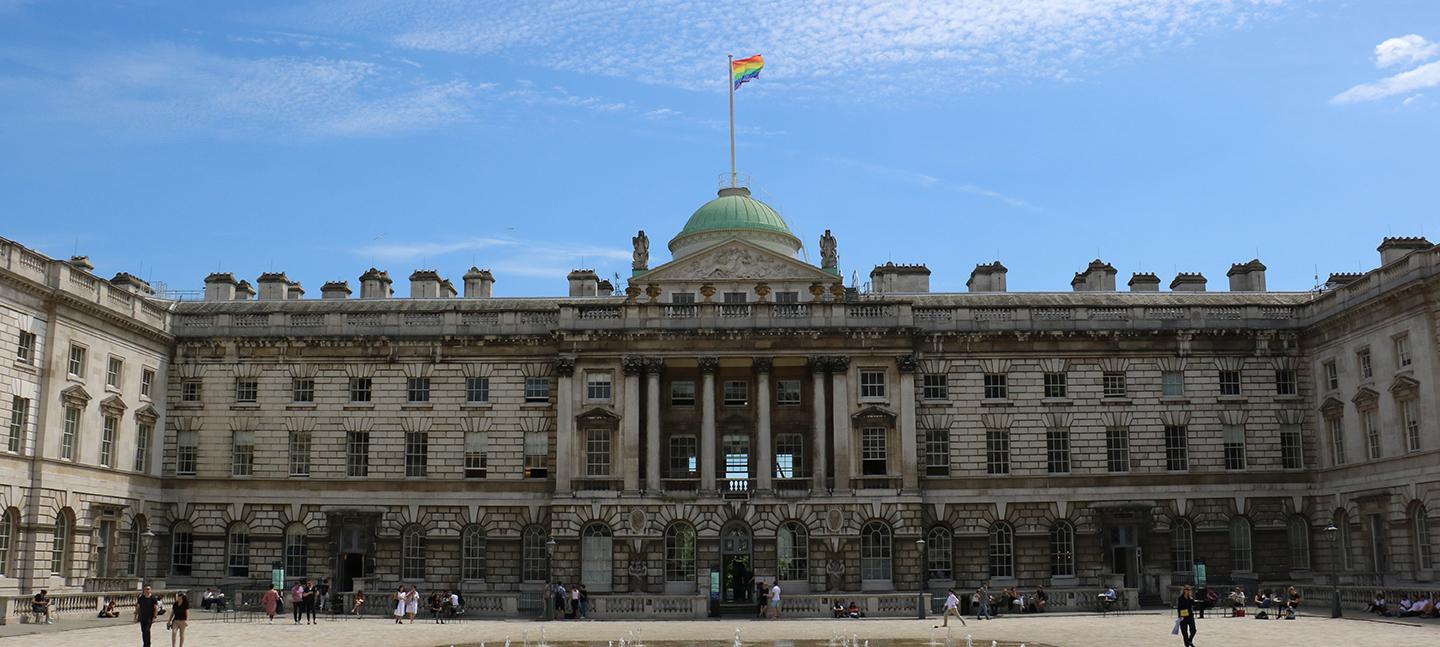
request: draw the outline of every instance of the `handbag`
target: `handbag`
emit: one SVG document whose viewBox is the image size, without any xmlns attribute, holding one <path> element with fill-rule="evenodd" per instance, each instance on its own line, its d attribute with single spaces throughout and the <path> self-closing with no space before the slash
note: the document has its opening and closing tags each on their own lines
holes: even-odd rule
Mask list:
<svg viewBox="0 0 1440 647">
<path fill-rule="evenodd" d="M 1181 626 L 1181 619 L 1177 617 L 1175 620 L 1171 633 L 1173 635 L 1179 635 Z"/>
</svg>

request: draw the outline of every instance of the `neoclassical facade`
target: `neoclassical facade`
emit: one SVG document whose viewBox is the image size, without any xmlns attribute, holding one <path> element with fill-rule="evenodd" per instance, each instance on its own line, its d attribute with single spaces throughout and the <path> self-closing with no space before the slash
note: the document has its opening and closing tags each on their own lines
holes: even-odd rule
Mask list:
<svg viewBox="0 0 1440 647">
<path fill-rule="evenodd" d="M 1421 238 L 1385 238 L 1377 270 L 1332 276 L 1323 290 L 1268 292 L 1259 260 L 1232 265 L 1226 291 L 1207 291 L 1204 275 L 1181 273 L 1163 290 L 1154 274 L 1136 274 L 1119 290 L 1114 267 L 1097 260 L 1075 275 L 1067 292 L 1009 293 L 1000 262 L 976 265 L 965 293 L 932 293 L 924 265 L 877 265 L 864 290 L 843 286 L 834 235 L 821 238 L 819 267 L 799 260 L 801 244 L 774 209 L 731 187 L 698 210 L 669 244 L 671 261 L 652 264 L 645 232 L 634 237 L 634 270 L 622 295 L 588 269 L 571 272 L 566 298 L 495 298 L 491 273 L 471 267 L 460 291 L 433 269 L 411 273 L 409 297 L 395 298 L 389 273 L 372 267 L 358 281 L 325 283 L 317 300 L 281 273 L 265 273 L 252 285 L 223 272 L 206 277 L 204 300 L 162 300 L 132 276 L 98 279 L 85 259 L 52 260 L 9 240 L 0 243 L 0 409 L 9 423 L 0 453 L 0 592 L 101 588 L 148 576 L 176 586 L 249 585 L 282 566 L 289 575 L 333 577 L 340 591 L 410 583 L 480 592 L 534 591 L 548 578 L 583 583 L 594 593 L 703 593 L 717 570 L 729 600 L 736 573 L 780 580 L 787 591 L 904 591 L 951 586 L 1126 586 L 1155 596 L 1205 564 L 1210 581 L 1316 581 L 1335 568 L 1349 584 L 1431 582 L 1437 577 L 1432 523 L 1440 502 L 1440 250 Z"/>
</svg>

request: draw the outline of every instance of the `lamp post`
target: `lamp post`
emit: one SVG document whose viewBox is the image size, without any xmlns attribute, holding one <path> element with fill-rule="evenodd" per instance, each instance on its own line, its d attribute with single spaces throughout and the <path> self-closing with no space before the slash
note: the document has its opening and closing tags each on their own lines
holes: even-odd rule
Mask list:
<svg viewBox="0 0 1440 647">
<path fill-rule="evenodd" d="M 136 571 L 137 569 L 142 591 L 146 583 L 146 560 L 153 545 L 156 533 L 148 529 L 141 536 L 140 554 L 137 558 Z"/>
<path fill-rule="evenodd" d="M 1332 601 L 1331 610 L 1332 618 L 1342 618 L 1342 611 L 1340 593 L 1338 587 L 1338 567 L 1343 557 L 1338 552 L 1339 529 L 1333 521 L 1324 529 L 1330 541 L 1332 557 L 1331 567 Z"/>
<path fill-rule="evenodd" d="M 922 537 L 915 542 L 919 556 L 920 580 L 920 592 L 918 598 L 918 619 L 925 620 L 928 609 L 929 603 L 928 578 L 928 564 L 926 551 L 927 545 Z"/>
<path fill-rule="evenodd" d="M 556 547 L 556 543 L 552 536 L 546 540 L 544 545 L 547 553 L 547 573 L 545 590 L 542 596 L 542 602 L 546 611 L 544 615 L 546 620 L 553 620 L 555 611 L 552 598 L 553 594 L 553 588 L 555 584 L 553 574 L 553 559 Z"/>
</svg>

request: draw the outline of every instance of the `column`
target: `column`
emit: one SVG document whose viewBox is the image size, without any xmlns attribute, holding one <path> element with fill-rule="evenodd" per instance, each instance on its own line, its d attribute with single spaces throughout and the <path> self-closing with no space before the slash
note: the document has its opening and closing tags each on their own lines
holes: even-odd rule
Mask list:
<svg viewBox="0 0 1440 647">
<path fill-rule="evenodd" d="M 573 402 L 573 376 L 575 369 L 575 357 L 561 357 L 556 364 L 558 379 L 556 398 L 557 402 L 557 414 L 555 474 L 555 492 L 560 493 L 567 493 L 571 491 L 571 480 L 573 473 L 573 445 L 575 433 L 575 422 Z"/>
<path fill-rule="evenodd" d="M 646 400 L 646 489 L 652 492 L 659 492 L 661 488 L 660 448 L 661 444 L 660 423 L 660 385 L 663 360 L 656 358 L 649 358 L 645 364 Z"/>
<path fill-rule="evenodd" d="M 619 455 L 619 464 L 623 474 L 623 491 L 632 492 L 639 490 L 639 465 L 640 403 L 640 375 L 644 368 L 643 358 L 636 356 L 625 356 L 622 361 L 622 368 L 624 376 L 622 426 L 622 449 Z"/>
<path fill-rule="evenodd" d="M 828 359 L 823 357 L 811 357 L 809 363 L 812 379 L 812 398 L 813 402 L 812 415 L 812 475 L 815 492 L 824 492 L 827 488 L 827 451 L 825 389 L 825 374 L 828 369 Z"/>
<path fill-rule="evenodd" d="M 700 490 L 706 493 L 713 493 L 716 489 L 716 411 L 715 374 L 719 367 L 719 357 L 707 356 L 699 358 L 698 363 L 702 376 L 702 383 L 699 396 L 702 401 L 702 411 L 701 432 L 699 444 Z"/>
<path fill-rule="evenodd" d="M 851 448 L 850 411 L 850 401 L 851 395 L 848 388 L 848 373 L 850 358 L 841 356 L 831 358 L 832 398 L 832 419 L 835 457 L 834 464 L 834 486 L 836 490 L 849 491 L 854 459 Z"/>
<path fill-rule="evenodd" d="M 918 445 L 916 419 L 916 406 L 914 376 L 917 366 L 916 358 L 912 355 L 899 355 L 896 361 L 899 374 L 898 421 L 898 430 L 900 434 L 901 454 L 902 489 L 911 490 L 918 488 Z"/>
<path fill-rule="evenodd" d="M 771 487 L 773 452 L 771 428 L 771 405 L 773 398 L 770 389 L 770 374 L 773 364 L 772 359 L 768 358 L 755 358 L 752 365 L 757 377 L 757 435 L 756 446 L 752 448 L 752 453 L 755 457 L 757 490 L 769 491 Z"/>
</svg>

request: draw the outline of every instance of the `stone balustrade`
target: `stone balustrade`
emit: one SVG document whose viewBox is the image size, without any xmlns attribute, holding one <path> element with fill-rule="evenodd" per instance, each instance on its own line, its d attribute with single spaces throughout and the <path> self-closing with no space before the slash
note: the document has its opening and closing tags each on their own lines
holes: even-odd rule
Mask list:
<svg viewBox="0 0 1440 647">
<path fill-rule="evenodd" d="M 94 617 L 109 601 L 113 601 L 122 618 L 128 618 L 135 606 L 140 591 L 138 590 L 52 594 L 48 596 L 51 602 L 50 612 L 53 618 L 62 619 L 66 617 Z M 32 621 L 31 606 L 33 595 L 0 597 L 0 603 L 4 612 L 0 617 L 0 625 L 11 623 Z M 175 595 L 187 591 L 156 591 L 166 609 L 174 603 Z M 194 606 L 198 610 L 198 602 Z"/>
</svg>

